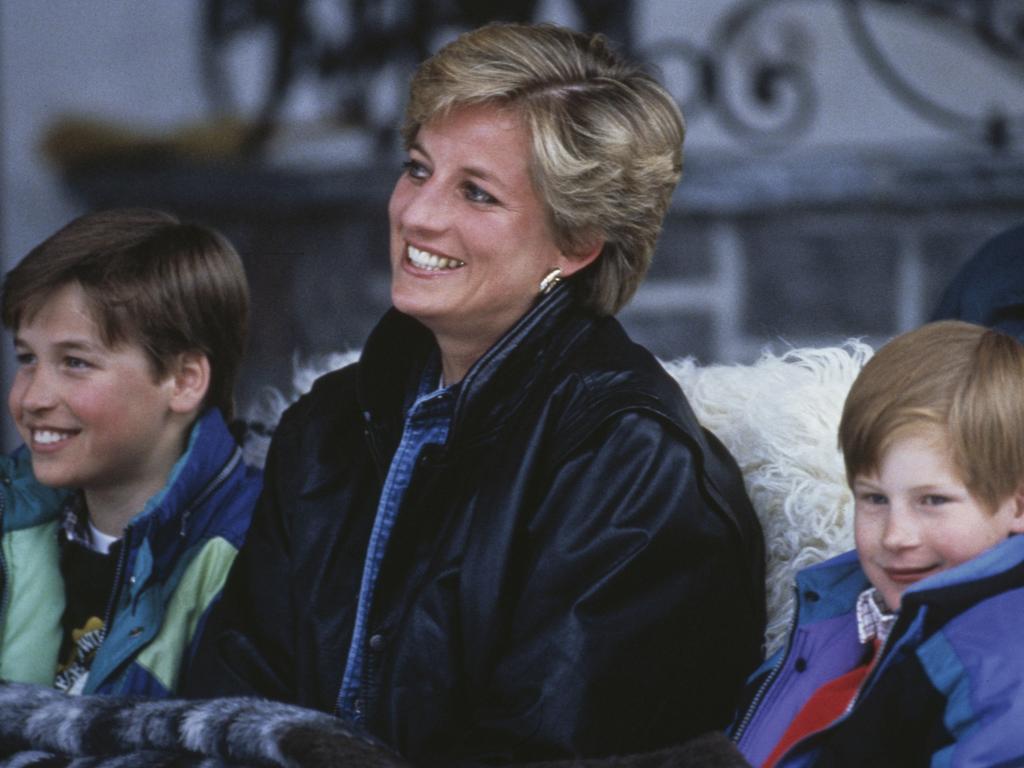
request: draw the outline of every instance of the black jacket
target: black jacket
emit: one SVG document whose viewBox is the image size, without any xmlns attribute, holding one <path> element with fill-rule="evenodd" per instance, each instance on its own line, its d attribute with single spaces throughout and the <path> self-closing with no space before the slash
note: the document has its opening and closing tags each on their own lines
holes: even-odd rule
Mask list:
<svg viewBox="0 0 1024 768">
<path fill-rule="evenodd" d="M 367 633 L 368 670 L 376 686 L 364 696 L 367 728 L 415 761 L 475 763 L 651 750 L 727 724 L 743 679 L 758 665 L 764 624 L 763 540 L 734 462 L 717 440 L 701 429 L 679 388 L 647 351 L 631 342 L 615 319 L 595 317 L 576 308 L 569 285 L 561 287 L 541 301 L 480 359 L 463 380 L 446 445 L 426 446 L 412 477 L 382 565 Z M 371 334 L 359 364 L 328 374 L 281 419 L 268 456 L 264 494 L 185 692 L 200 695 L 252 693 L 334 712 L 351 636 L 364 558 L 382 484 L 402 431 L 405 398 L 435 346 L 432 335 L 416 321 L 392 310 Z"/>
</svg>

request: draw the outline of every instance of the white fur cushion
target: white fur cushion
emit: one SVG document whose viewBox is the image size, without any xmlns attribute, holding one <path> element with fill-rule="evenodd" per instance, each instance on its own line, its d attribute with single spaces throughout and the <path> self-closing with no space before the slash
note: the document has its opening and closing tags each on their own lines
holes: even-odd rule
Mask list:
<svg viewBox="0 0 1024 768">
<path fill-rule="evenodd" d="M 765 645 L 769 654 L 784 641 L 792 612 L 795 571 L 853 547 L 852 500 L 836 438 L 844 399 L 857 373 L 873 352 L 869 345 L 851 340 L 841 347 L 795 349 L 777 357 L 766 351 L 753 365 L 698 365 L 690 358 L 664 364 L 681 385 L 702 424 L 717 435 L 737 460 L 749 495 L 760 519 L 766 542 L 768 620 Z"/>
<path fill-rule="evenodd" d="M 837 441 L 837 430 L 843 402 L 857 373 L 873 352 L 869 345 L 852 340 L 840 347 L 795 349 L 777 357 L 766 351 L 753 365 L 698 365 L 691 358 L 662 363 L 681 385 L 701 423 L 716 434 L 737 460 L 766 539 L 768 620 L 765 643 L 769 654 L 784 641 L 792 612 L 795 571 L 852 548 L 852 502 Z M 288 404 L 309 389 L 318 375 L 358 360 L 358 351 L 349 351 L 296 365 L 292 392 L 284 394 L 270 388 L 245 414 L 249 420 L 273 427 Z M 269 437 L 252 436 L 245 441 L 246 458 L 251 464 L 262 465 Z"/>
</svg>

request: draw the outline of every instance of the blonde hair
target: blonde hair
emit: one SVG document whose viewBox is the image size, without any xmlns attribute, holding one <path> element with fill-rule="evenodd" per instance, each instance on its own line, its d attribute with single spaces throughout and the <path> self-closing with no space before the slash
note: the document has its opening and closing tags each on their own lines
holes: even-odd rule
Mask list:
<svg viewBox="0 0 1024 768">
<path fill-rule="evenodd" d="M 630 300 L 648 270 L 670 197 L 681 175 L 684 119 L 669 93 L 650 75 L 621 58 L 600 35 L 589 36 L 552 25 L 526 25 L 498 23 L 463 34 L 421 65 L 413 77 L 402 133 L 408 148 L 422 125 L 459 107 L 490 103 L 511 109 L 528 127 L 532 142 L 531 172 L 533 183 L 549 214 L 549 224 L 560 249 L 570 256 L 602 238 L 605 246 L 596 261 L 571 279 L 580 283 L 582 301 L 600 314 L 614 314 Z"/>
<path fill-rule="evenodd" d="M 952 462 L 967 490 L 992 509 L 1024 484 L 1024 345 L 1005 333 L 956 320 L 931 323 L 897 337 L 882 348 L 866 365 L 854 383 L 845 402 L 839 430 L 839 443 L 844 455 L 848 481 L 861 474 L 874 472 L 893 442 L 912 433 L 943 434 Z"/>
</svg>

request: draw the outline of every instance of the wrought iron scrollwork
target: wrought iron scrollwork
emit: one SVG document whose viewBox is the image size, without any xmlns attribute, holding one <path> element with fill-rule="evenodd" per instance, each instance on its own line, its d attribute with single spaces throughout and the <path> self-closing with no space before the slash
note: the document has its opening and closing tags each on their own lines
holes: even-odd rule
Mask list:
<svg viewBox="0 0 1024 768">
<path fill-rule="evenodd" d="M 1003 148 L 1010 143 L 1011 137 L 1024 129 L 1024 113 L 1014 115 L 998 107 L 987 114 L 976 115 L 944 105 L 931 98 L 905 78 L 880 45 L 865 17 L 866 0 L 842 0 L 843 11 L 853 41 L 880 81 L 903 103 L 923 119 L 942 128 L 984 141 L 994 148 Z M 972 38 L 986 50 L 1013 68 L 1024 85 L 1024 3 L 1016 0 L 874 0 L 884 5 L 915 11 L 925 20 L 941 24 L 952 33 Z"/>
<path fill-rule="evenodd" d="M 810 60 L 810 33 L 794 19 L 784 19 L 774 26 L 762 23 L 771 10 L 789 0 L 745 0 L 719 18 L 705 48 L 685 40 L 668 38 L 646 47 L 640 54 L 659 70 L 686 114 L 691 118 L 705 111 L 710 111 L 725 129 L 745 142 L 771 147 L 790 142 L 810 127 L 817 105 Z M 690 73 L 679 72 L 680 63 L 689 64 Z M 681 81 L 690 84 L 686 90 L 679 89 Z"/>
<path fill-rule="evenodd" d="M 240 88 L 232 82 L 228 56 L 240 40 L 261 48 L 244 74 L 250 81 L 249 117 L 253 125 L 253 145 L 258 147 L 273 130 L 291 90 L 301 81 L 316 80 L 330 118 L 370 129 L 385 138 L 393 128 L 393 114 L 382 123 L 369 107 L 375 75 L 398 60 L 407 70 L 433 50 L 445 33 L 496 19 L 531 21 L 539 0 L 445 0 L 393 0 L 385 4 L 358 0 L 206 0 L 204 71 L 209 93 L 217 107 L 238 109 Z M 706 112 L 741 143 L 770 149 L 795 142 L 811 128 L 820 105 L 814 74 L 815 36 L 808 22 L 795 13 L 781 13 L 783 5 L 795 10 L 824 7 L 820 0 L 737 0 L 717 17 L 703 46 L 680 36 L 665 37 L 632 52 L 657 67 L 689 119 Z M 1005 68 L 1024 85 L 1024 0 L 834 0 L 854 49 L 889 93 L 920 118 L 937 127 L 1000 148 L 1015 142 L 1024 131 L 1024 117 L 1001 104 L 981 114 L 937 101 L 906 77 L 869 24 L 868 8 L 887 9 L 961 39 Z M 633 46 L 632 3 L 613 0 L 575 0 L 573 6 L 587 31 L 603 31 L 629 52 Z"/>
</svg>

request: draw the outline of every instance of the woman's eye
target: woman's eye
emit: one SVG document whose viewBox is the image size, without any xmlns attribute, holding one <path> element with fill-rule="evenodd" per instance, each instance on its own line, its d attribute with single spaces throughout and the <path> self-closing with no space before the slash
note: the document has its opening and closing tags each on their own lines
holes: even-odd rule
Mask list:
<svg viewBox="0 0 1024 768">
<path fill-rule="evenodd" d="M 478 203 L 493 204 L 498 203 L 497 199 L 475 184 L 468 181 L 464 186 L 466 198 L 472 202 Z"/>
<path fill-rule="evenodd" d="M 403 162 L 402 166 L 403 172 L 407 174 L 410 178 L 418 180 L 423 180 L 429 177 L 429 171 L 423 164 L 416 160 L 410 158 Z"/>
</svg>

